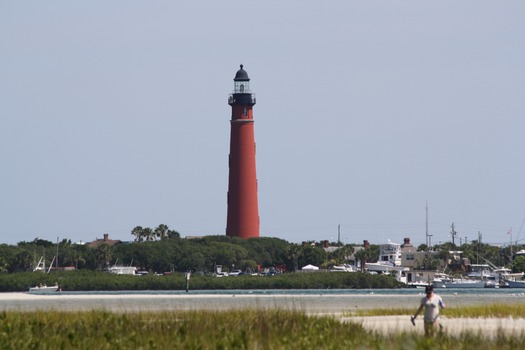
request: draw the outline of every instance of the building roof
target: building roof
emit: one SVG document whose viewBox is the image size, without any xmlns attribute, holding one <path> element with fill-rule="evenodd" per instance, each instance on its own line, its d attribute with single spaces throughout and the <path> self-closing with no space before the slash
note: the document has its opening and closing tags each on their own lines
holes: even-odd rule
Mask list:
<svg viewBox="0 0 525 350">
<path fill-rule="evenodd" d="M 97 247 L 101 244 L 106 244 L 110 246 L 112 246 L 123 242 L 120 240 L 113 240 L 109 239 L 109 234 L 104 234 L 104 238 L 102 239 L 95 239 L 94 241 L 87 243 L 88 246 L 93 248 Z"/>
</svg>

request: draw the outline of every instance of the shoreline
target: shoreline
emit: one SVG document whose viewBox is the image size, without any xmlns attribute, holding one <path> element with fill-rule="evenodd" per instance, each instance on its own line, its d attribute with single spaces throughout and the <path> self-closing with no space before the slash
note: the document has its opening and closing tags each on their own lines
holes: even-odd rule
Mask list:
<svg viewBox="0 0 525 350">
<path fill-rule="evenodd" d="M 149 294 L 133 294 L 89 293 L 85 294 L 62 292 L 54 294 L 33 294 L 25 292 L 0 293 L 0 310 L 22 310 L 26 311 L 37 310 L 80 310 L 103 309 L 119 311 L 194 310 L 204 309 L 211 310 L 224 310 L 246 308 L 280 308 L 322 314 L 350 314 L 355 310 L 412 308 L 417 309 L 422 294 L 396 294 L 392 295 L 368 293 L 358 294 L 323 294 L 322 292 L 313 294 L 210 294 L 195 293 L 171 294 L 160 291 Z M 493 304 L 508 304 L 525 303 L 525 293 L 514 294 L 494 294 L 476 295 L 462 294 L 442 296 L 447 307 L 460 307 Z"/>
</svg>

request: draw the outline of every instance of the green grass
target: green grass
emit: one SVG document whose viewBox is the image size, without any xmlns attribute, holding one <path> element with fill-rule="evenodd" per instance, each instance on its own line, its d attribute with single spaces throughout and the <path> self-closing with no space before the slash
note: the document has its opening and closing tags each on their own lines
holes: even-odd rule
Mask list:
<svg viewBox="0 0 525 350">
<path fill-rule="evenodd" d="M 490 304 L 471 306 L 455 307 L 447 308 L 441 311 L 441 315 L 452 318 L 471 317 L 491 317 L 500 318 L 504 317 L 521 318 L 525 318 L 525 304 Z M 393 315 L 413 315 L 418 307 L 413 308 L 401 308 L 381 309 L 355 310 L 348 314 L 350 316 L 370 316 Z"/>
<path fill-rule="evenodd" d="M 445 335 L 435 339 L 429 339 L 414 333 L 402 333 L 386 336 L 367 331 L 356 323 L 342 323 L 337 319 L 332 317 L 308 316 L 301 312 L 277 310 L 236 310 L 223 312 L 211 311 L 181 311 L 122 313 L 103 311 L 73 312 L 48 311 L 26 312 L 0 312 L 0 349 L 185 349 L 452 349 L 516 349 L 525 348 L 525 337 L 521 336 L 486 339 L 475 334 L 466 333 L 457 338 Z"/>
</svg>

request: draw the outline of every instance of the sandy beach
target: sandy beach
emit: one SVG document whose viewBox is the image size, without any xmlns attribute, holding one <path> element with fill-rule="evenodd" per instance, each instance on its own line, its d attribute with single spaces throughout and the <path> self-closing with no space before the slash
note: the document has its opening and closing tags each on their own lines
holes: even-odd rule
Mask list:
<svg viewBox="0 0 525 350">
<path fill-rule="evenodd" d="M 314 315 L 330 315 L 338 318 L 343 322 L 355 322 L 370 330 L 385 333 L 405 331 L 410 332 L 423 332 L 422 318 L 418 319 L 414 328 L 408 316 L 380 316 L 358 317 L 351 316 L 353 310 L 380 308 L 417 308 L 420 295 L 375 295 L 371 294 L 355 295 L 323 295 L 322 293 L 313 295 L 299 295 L 223 294 L 219 295 L 199 294 L 119 294 L 65 294 L 37 295 L 25 293 L 0 293 L 0 310 L 13 311 L 53 310 L 80 311 L 100 309 L 121 312 L 188 310 L 222 310 L 256 308 L 264 309 L 277 308 L 301 311 Z M 514 319 L 510 318 L 484 318 L 480 319 L 462 318 L 448 318 L 443 314 L 441 321 L 444 332 L 458 335 L 465 331 L 475 331 L 486 337 L 493 337 L 499 334 L 522 334 L 525 329 L 525 318 Z M 505 295 L 489 295 L 473 297 L 468 295 L 448 296 L 445 301 L 449 307 L 456 307 L 494 303 L 525 303 L 525 295 L 509 293 Z"/>
<path fill-rule="evenodd" d="M 452 335 L 458 336 L 467 331 L 474 332 L 478 332 L 480 336 L 493 338 L 499 335 L 525 335 L 525 318 L 514 319 L 512 318 L 448 318 L 443 315 L 440 319 L 443 332 Z M 391 333 L 408 332 L 415 332 L 424 334 L 423 323 L 421 316 L 417 321 L 415 327 L 411 324 L 409 316 L 405 315 L 397 316 L 379 316 L 357 317 L 341 317 L 341 322 L 355 322 L 360 324 L 366 329 L 385 334 Z"/>
</svg>

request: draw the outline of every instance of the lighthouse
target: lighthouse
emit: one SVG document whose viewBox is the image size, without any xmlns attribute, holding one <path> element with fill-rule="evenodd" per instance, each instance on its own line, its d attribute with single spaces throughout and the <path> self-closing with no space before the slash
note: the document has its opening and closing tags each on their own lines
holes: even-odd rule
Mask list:
<svg viewBox="0 0 525 350">
<path fill-rule="evenodd" d="M 256 151 L 254 131 L 253 107 L 256 102 L 255 95 L 250 92 L 250 80 L 242 64 L 234 77 L 234 89 L 228 100 L 232 112 L 230 122 L 231 126 L 229 162 L 229 178 L 227 200 L 227 220 L 226 235 L 232 237 L 239 237 L 245 239 L 259 237 L 258 193 L 256 171 Z"/>
</svg>

